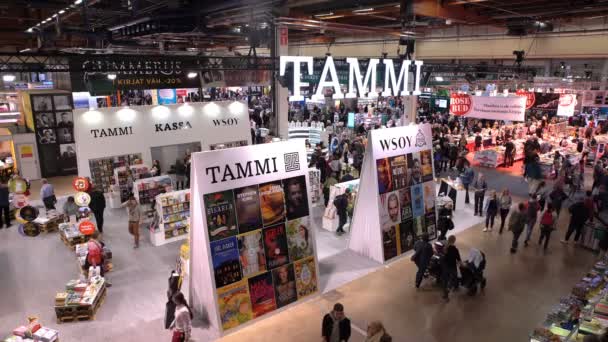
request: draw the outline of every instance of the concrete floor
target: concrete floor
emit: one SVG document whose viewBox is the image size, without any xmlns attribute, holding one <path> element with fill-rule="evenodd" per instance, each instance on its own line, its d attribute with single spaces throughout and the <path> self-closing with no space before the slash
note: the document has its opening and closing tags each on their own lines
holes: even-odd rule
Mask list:
<svg viewBox="0 0 608 342">
<path fill-rule="evenodd" d="M 395 341 L 433 342 L 438 341 L 524 341 L 531 330 L 544 319 L 545 315 L 591 266 L 594 258 L 589 251 L 559 244 L 558 240 L 563 237 L 567 215 L 562 215 L 559 232 L 554 233 L 548 254 L 533 245 L 514 255 L 509 254 L 511 234 L 482 233 L 480 223 L 459 233 L 457 245 L 466 259 L 470 247 L 478 247 L 486 253 L 488 261 L 487 273 L 488 287 L 485 294 L 472 298 L 460 293 L 455 293 L 449 303 L 443 302 L 439 291 L 428 284 L 418 292 L 414 288 L 415 265 L 406 257 L 384 266 L 359 262 L 346 252 L 337 252 L 342 243 L 320 233 L 319 247 L 327 254 L 320 262 L 322 285 L 326 292 L 308 301 L 276 314 L 225 337 L 220 341 L 277 341 L 304 342 L 320 340 L 320 320 L 336 301 L 342 302 L 353 323 L 353 342 L 363 341 L 367 322 L 381 319 Z M 57 233 L 28 238 L 20 236 L 14 228 L 0 230 L 0 289 L 0 336 L 24 322 L 27 315 L 37 315 L 45 325 L 58 329 L 62 342 L 81 341 L 170 341 L 170 333 L 162 328 L 165 300 L 166 280 L 177 259 L 179 243 L 156 247 L 149 245 L 145 231 L 141 249 L 134 250 L 126 226 L 126 214 L 120 210 L 107 210 L 104 239 L 113 250 L 115 270 L 107 275 L 113 285 L 94 322 L 56 324 L 52 304 L 55 293 L 63 288 L 68 280 L 78 276 L 75 256 L 61 242 Z M 490 187 L 506 184 L 517 194 L 526 194 L 525 185 L 519 176 L 490 171 L 493 177 L 488 179 Z M 210 335 L 205 329 L 196 328 L 195 341 L 210 341 Z M 361 272 L 361 278 L 346 283 L 342 272 Z M 65 179 L 56 183 L 63 189 L 58 195 L 69 192 Z M 347 263 L 343 270 L 336 268 L 342 261 Z M 335 253 L 324 250 L 328 246 L 337 249 Z"/>
</svg>

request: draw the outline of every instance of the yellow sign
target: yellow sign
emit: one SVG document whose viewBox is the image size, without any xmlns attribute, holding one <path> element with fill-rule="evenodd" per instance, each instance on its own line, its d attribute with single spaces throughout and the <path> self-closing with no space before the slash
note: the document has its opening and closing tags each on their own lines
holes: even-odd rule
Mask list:
<svg viewBox="0 0 608 342">
<path fill-rule="evenodd" d="M 20 158 L 32 158 L 34 157 L 33 152 L 33 145 L 21 145 L 20 144 L 19 149 Z"/>
</svg>

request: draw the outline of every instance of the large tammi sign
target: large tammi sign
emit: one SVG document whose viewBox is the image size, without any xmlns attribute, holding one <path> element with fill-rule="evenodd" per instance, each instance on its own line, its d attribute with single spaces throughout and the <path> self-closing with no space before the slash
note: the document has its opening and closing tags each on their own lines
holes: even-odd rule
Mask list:
<svg viewBox="0 0 608 342">
<path fill-rule="evenodd" d="M 369 59 L 365 73 L 361 72 L 358 58 L 345 58 L 348 65 L 348 86 L 346 94 L 342 90 L 333 56 L 327 56 L 316 89 L 312 99 L 324 99 L 324 91 L 326 87 L 333 90 L 333 99 L 365 97 L 378 97 L 377 86 L 383 86 L 381 96 L 398 96 L 417 95 L 421 94 L 420 87 L 420 77 L 423 61 L 401 60 L 395 63 L 393 59 Z M 303 101 L 302 88 L 312 85 L 301 80 L 304 76 L 313 74 L 314 58 L 309 56 L 280 56 L 280 76 L 285 76 L 288 65 L 293 66 L 293 89 L 288 101 Z M 381 60 L 384 71 L 383 84 L 378 84 L 377 74 Z M 411 72 L 413 76 L 414 86 L 409 90 L 410 79 Z M 398 69 L 396 64 L 400 65 Z"/>
<path fill-rule="evenodd" d="M 198 153 L 192 155 L 191 240 L 191 302 L 196 311 L 206 310 L 212 327 L 220 335 L 230 330 L 244 326 L 274 311 L 290 306 L 319 292 L 318 282 L 319 278 L 310 202 L 308 196 L 309 186 L 306 149 L 302 141 L 287 141 L 264 145 L 258 145 Z"/>
<path fill-rule="evenodd" d="M 360 185 L 352 223 L 351 238 L 349 242 L 349 248 L 363 255 L 382 263 L 394 258 L 412 249 L 415 241 L 423 234 L 427 234 L 433 240 L 436 236 L 435 185 L 433 178 L 432 137 L 430 124 L 397 127 L 371 131 L 362 169 Z"/>
</svg>

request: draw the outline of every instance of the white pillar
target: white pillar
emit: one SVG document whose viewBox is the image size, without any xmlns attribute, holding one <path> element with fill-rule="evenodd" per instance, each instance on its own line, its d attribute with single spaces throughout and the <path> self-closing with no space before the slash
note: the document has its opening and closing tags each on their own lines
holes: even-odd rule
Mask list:
<svg viewBox="0 0 608 342">
<path fill-rule="evenodd" d="M 281 86 L 279 82 L 275 80 L 274 85 L 273 92 L 275 92 L 275 96 L 274 98 L 276 102 L 274 105 L 276 116 L 276 125 L 277 123 L 276 132 L 277 136 L 283 139 L 287 139 L 288 133 L 288 112 L 289 108 L 288 99 L 288 88 Z M 275 42 L 274 40 L 276 56 L 283 56 L 288 55 L 288 28 L 285 26 L 277 25 L 275 28 Z"/>
</svg>

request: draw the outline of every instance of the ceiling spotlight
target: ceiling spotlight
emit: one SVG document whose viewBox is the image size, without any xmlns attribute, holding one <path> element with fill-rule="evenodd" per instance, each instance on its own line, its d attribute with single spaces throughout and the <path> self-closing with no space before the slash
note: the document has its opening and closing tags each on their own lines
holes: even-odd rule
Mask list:
<svg viewBox="0 0 608 342">
<path fill-rule="evenodd" d="M 451 25 L 452 24 L 452 20 L 451 19 L 447 19 L 445 22 L 446 25 Z"/>
<path fill-rule="evenodd" d="M 199 75 L 198 74 L 197 72 L 189 72 L 187 75 L 188 78 L 194 78 Z"/>
<path fill-rule="evenodd" d="M 61 10 L 57 13 L 59 14 L 60 14 L 60 15 L 65 13 L 65 10 Z"/>
<path fill-rule="evenodd" d="M 32 28 L 28 28 L 26 31 L 26 32 L 31 33 L 33 32 L 33 29 Z"/>
<path fill-rule="evenodd" d="M 328 13 L 323 13 L 312 15 L 315 17 L 325 17 L 334 15 L 334 12 L 326 12 Z"/>
<path fill-rule="evenodd" d="M 18 52 L 23 53 L 28 52 L 32 50 L 30 48 L 26 48 L 21 50 Z"/>
<path fill-rule="evenodd" d="M 76 0 L 74 3 L 74 5 L 78 5 L 82 3 L 82 0 Z"/>
<path fill-rule="evenodd" d="M 435 76 L 435 81 L 439 82 L 443 82 L 444 80 L 445 79 L 441 76 Z"/>
<path fill-rule="evenodd" d="M 10 74 L 6 74 L 5 76 L 4 74 L 2 78 L 4 82 L 11 82 L 15 81 L 16 77 L 15 75 Z"/>
<path fill-rule="evenodd" d="M 374 8 L 361 8 L 363 9 L 358 9 L 351 11 L 354 13 L 359 13 L 370 12 L 374 10 Z"/>
<path fill-rule="evenodd" d="M 108 74 L 107 77 L 109 80 L 115 80 L 117 76 L 116 74 Z"/>
<path fill-rule="evenodd" d="M 52 15 L 52 18 L 54 18 L 58 16 L 58 14 L 56 13 Z"/>
</svg>

